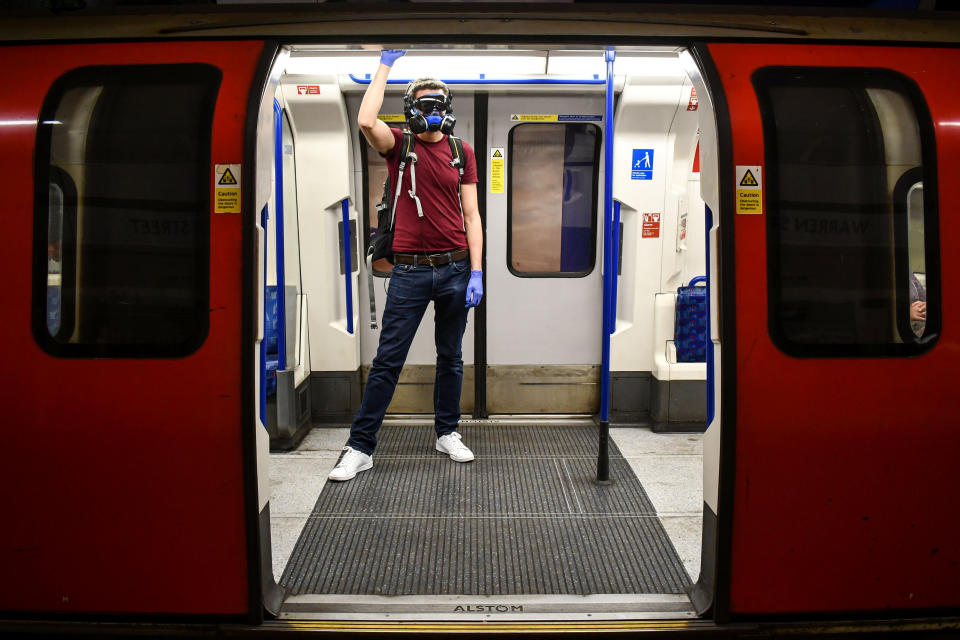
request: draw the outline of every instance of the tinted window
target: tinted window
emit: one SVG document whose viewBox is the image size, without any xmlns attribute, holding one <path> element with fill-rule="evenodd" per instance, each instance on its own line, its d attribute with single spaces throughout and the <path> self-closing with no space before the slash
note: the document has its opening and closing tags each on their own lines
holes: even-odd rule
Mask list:
<svg viewBox="0 0 960 640">
<path fill-rule="evenodd" d="M 585 123 L 546 124 L 527 123 L 512 127 L 509 138 L 508 161 L 510 169 L 509 180 L 508 266 L 515 275 L 544 277 L 557 276 L 584 276 L 591 272 L 594 265 L 596 241 L 596 205 L 599 173 L 600 131 L 596 125 Z"/>
<path fill-rule="evenodd" d="M 769 311 L 770 332 L 778 346 L 792 355 L 907 355 L 929 347 L 939 327 L 935 203 L 930 197 L 934 155 L 929 114 L 915 86 L 896 74 L 866 70 L 765 69 L 754 76 L 763 118 L 766 151 Z M 911 316 L 911 304 L 922 295 L 929 307 L 922 331 Z M 899 184 L 906 175 L 910 185 L 927 182 L 926 200 Z"/>
<path fill-rule="evenodd" d="M 208 323 L 208 283 L 211 171 L 210 146 L 214 103 L 221 72 L 206 65 L 161 65 L 156 66 L 80 68 L 61 77 L 51 89 L 44 104 L 37 136 L 36 281 L 36 301 L 33 333 L 51 354 L 66 356 L 178 356 L 191 352 L 205 339 Z M 57 268 L 61 283 L 55 314 L 50 293 Z"/>
</svg>

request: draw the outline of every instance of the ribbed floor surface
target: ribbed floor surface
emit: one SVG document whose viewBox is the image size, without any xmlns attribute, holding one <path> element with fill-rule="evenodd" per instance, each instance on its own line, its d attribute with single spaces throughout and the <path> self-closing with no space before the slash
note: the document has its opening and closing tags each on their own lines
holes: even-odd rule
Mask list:
<svg viewBox="0 0 960 640">
<path fill-rule="evenodd" d="M 689 578 L 639 481 L 612 442 L 610 449 L 610 473 L 614 485 L 595 486 L 597 431 L 593 426 L 484 424 L 461 424 L 460 432 L 477 457 L 473 463 L 458 464 L 434 449 L 433 425 L 384 426 L 372 468 L 346 483 L 326 483 L 280 580 L 293 594 L 452 595 L 683 593 Z"/>
</svg>

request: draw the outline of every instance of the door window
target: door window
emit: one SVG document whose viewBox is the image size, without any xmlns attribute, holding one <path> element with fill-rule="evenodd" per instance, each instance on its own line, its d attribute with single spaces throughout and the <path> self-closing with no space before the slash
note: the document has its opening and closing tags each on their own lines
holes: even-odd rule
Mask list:
<svg viewBox="0 0 960 640">
<path fill-rule="evenodd" d="M 508 157 L 510 165 L 508 211 L 508 267 L 514 275 L 526 277 L 580 277 L 588 275 L 594 268 L 596 249 L 596 206 L 599 175 L 600 131 L 596 125 L 585 123 L 544 124 L 526 123 L 515 126 L 510 130 Z"/>
<path fill-rule="evenodd" d="M 937 257 L 934 154 L 930 116 L 920 93 L 910 81 L 895 73 L 870 70 L 771 68 L 759 70 L 753 77 L 761 108 L 766 146 L 769 327 L 774 341 L 783 351 L 796 356 L 862 356 L 909 355 L 931 347 L 939 329 L 939 294 Z"/>
<path fill-rule="evenodd" d="M 221 75 L 214 66 L 194 64 L 80 68 L 57 79 L 44 102 L 37 134 L 35 240 L 35 301 L 34 333 L 42 348 L 57 356 L 183 356 L 195 350 L 206 338 L 209 310 L 209 226 L 211 179 L 210 148 L 214 106 Z"/>
</svg>

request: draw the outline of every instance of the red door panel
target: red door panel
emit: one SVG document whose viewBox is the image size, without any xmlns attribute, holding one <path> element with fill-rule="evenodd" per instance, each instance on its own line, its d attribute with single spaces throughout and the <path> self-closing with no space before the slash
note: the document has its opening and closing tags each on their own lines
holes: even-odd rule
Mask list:
<svg viewBox="0 0 960 640">
<path fill-rule="evenodd" d="M 34 215 L 34 148 L 39 110 L 53 82 L 68 70 L 86 66 L 206 63 L 222 70 L 214 115 L 208 183 L 213 193 L 213 163 L 242 163 L 247 102 L 263 42 L 151 43 L 5 47 L 0 50 L 0 82 L 6 89 L 1 100 L 0 189 L 4 194 L 4 249 L 0 254 L 0 270 L 6 274 L 0 346 L 0 403 L 4 407 L 0 469 L 6 513 L 0 532 L 0 607 L 7 611 L 243 614 L 250 610 L 241 447 L 241 333 L 242 215 L 217 214 L 210 210 L 209 332 L 198 351 L 174 358 L 56 358 L 41 350 L 31 332 L 31 274 Z"/>
<path fill-rule="evenodd" d="M 936 135 L 943 330 L 934 348 L 917 357 L 790 357 L 773 344 L 768 327 L 767 203 L 763 215 L 735 215 L 737 408 L 730 603 L 732 613 L 787 613 L 956 607 L 960 602 L 960 520 L 956 516 L 956 488 L 960 483 L 960 437 L 955 410 L 955 375 L 960 355 L 960 338 L 951 330 L 960 308 L 960 296 L 955 295 L 960 256 L 947 244 L 960 233 L 958 171 L 960 108 L 953 71 L 960 62 L 958 50 L 853 46 L 716 44 L 709 46 L 730 111 L 734 165 L 765 165 L 764 135 L 757 95 L 750 79 L 756 69 L 768 66 L 885 68 L 901 73 L 916 82 L 930 110 Z M 721 176 L 721 188 L 734 188 L 735 175 Z"/>
</svg>

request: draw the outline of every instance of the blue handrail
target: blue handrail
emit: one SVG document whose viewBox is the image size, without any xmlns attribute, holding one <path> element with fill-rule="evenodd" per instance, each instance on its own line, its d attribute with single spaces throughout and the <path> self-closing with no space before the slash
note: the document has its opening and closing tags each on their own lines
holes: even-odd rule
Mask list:
<svg viewBox="0 0 960 640">
<path fill-rule="evenodd" d="M 344 272 L 346 288 L 346 304 L 347 330 L 349 334 L 354 334 L 352 300 L 352 261 L 351 246 L 352 242 L 351 238 L 349 212 L 349 198 L 344 198 L 341 204 L 342 208 L 342 212 L 344 243 Z"/>
<path fill-rule="evenodd" d="M 613 204 L 614 215 L 612 224 L 611 261 L 612 274 L 611 279 L 612 288 L 610 299 L 610 326 L 608 329 L 610 334 L 614 333 L 616 329 L 616 321 L 619 267 L 620 231 L 621 203 L 614 199 Z"/>
<path fill-rule="evenodd" d="M 282 112 L 279 102 L 274 98 L 275 171 L 276 249 L 277 296 L 278 344 L 278 371 L 286 370 L 287 366 L 286 360 L 285 283 L 284 236 L 283 211 L 283 159 L 282 136 Z"/>
<path fill-rule="evenodd" d="M 597 85 L 606 84 L 607 81 L 595 75 L 593 79 L 574 79 L 554 78 L 520 79 L 515 78 L 497 79 L 480 78 L 474 79 L 447 79 L 441 80 L 446 84 L 476 84 L 480 85 L 493 84 L 529 84 L 534 85 L 538 84 L 557 85 Z M 359 84 L 369 84 L 372 80 L 369 76 L 362 78 L 349 73 L 350 80 Z M 412 81 L 408 79 L 388 79 L 386 84 L 406 84 Z"/>
<path fill-rule="evenodd" d="M 706 385 L 707 397 L 707 410 L 706 423 L 708 427 L 714 421 L 716 403 L 715 394 L 715 359 L 712 338 L 712 326 L 710 304 L 711 294 L 710 289 L 711 283 L 708 276 L 704 276 L 706 284 L 707 313 L 706 320 L 706 355 L 707 377 Z M 713 224 L 714 214 L 708 205 L 704 205 L 705 217 L 705 238 L 707 274 L 709 275 L 711 262 L 710 249 L 710 234 Z"/>
<path fill-rule="evenodd" d="M 259 407 L 259 415 L 261 423 L 265 426 L 267 424 L 266 415 L 267 394 L 266 391 L 266 325 L 264 328 L 264 334 L 261 338 L 259 348 L 259 387 L 258 391 L 260 400 Z M 269 217 L 268 210 L 268 205 L 265 204 L 260 215 L 260 225 L 264 232 L 264 238 L 266 238 L 267 221 Z M 263 250 L 263 282 L 266 282 L 267 253 L 266 242 L 264 242 Z M 261 321 L 265 324 L 265 317 Z M 265 292 L 260 292 L 261 296 Z"/>
<path fill-rule="evenodd" d="M 616 53 L 614 47 L 608 47 L 604 56 L 607 67 L 606 91 L 604 190 L 604 253 L 601 387 L 601 398 L 599 448 L 597 466 L 597 481 L 601 483 L 609 483 L 609 458 L 608 453 L 609 431 L 610 377 L 610 337 L 614 323 L 613 309 L 615 304 L 614 294 L 615 274 L 612 215 L 613 141 L 613 70 Z"/>
</svg>

